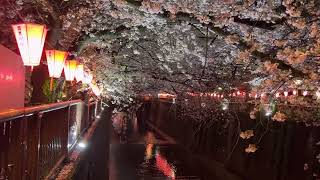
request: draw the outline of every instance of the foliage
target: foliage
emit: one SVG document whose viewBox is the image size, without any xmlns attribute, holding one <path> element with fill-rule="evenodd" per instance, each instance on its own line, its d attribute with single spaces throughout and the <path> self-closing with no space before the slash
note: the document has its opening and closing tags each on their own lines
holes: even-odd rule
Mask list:
<svg viewBox="0 0 320 180">
<path fill-rule="evenodd" d="M 58 84 L 58 82 L 55 78 L 53 81 L 52 92 L 50 89 L 50 79 L 47 79 L 43 85 L 42 90 L 43 90 L 43 94 L 46 96 L 48 104 L 49 103 L 53 103 L 58 101 L 62 101 L 65 97 L 65 92 L 64 94 L 63 89 L 65 88 L 59 89 Z"/>
<path fill-rule="evenodd" d="M 208 91 L 220 86 L 227 90 L 234 87 L 244 87 L 255 92 L 268 92 L 273 93 L 290 89 L 304 89 L 315 91 L 319 85 L 318 68 L 320 47 L 319 24 L 319 2 L 314 0 L 294 1 L 289 0 L 281 1 L 276 0 L 268 1 L 264 0 L 254 1 L 205 1 L 163 0 L 159 1 L 149 0 L 138 1 L 126 0 L 73 0 L 65 1 L 37 0 L 33 1 L 21 0 L 8 0 L 0 3 L 1 10 L 0 17 L 3 23 L 0 28 L 3 35 L 0 41 L 7 46 L 16 50 L 11 30 L 10 24 L 23 21 L 42 23 L 46 24 L 53 29 L 50 33 L 49 44 L 71 51 L 84 61 L 104 90 L 104 94 L 113 98 L 115 104 L 132 104 L 130 99 L 141 93 L 163 91 L 178 93 L 186 91 Z M 301 80 L 302 84 L 296 85 L 295 80 Z"/>
</svg>

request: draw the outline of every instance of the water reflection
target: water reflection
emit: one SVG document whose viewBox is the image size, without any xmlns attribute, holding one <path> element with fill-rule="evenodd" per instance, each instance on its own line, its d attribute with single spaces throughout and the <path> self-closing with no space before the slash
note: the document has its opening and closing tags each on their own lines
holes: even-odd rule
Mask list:
<svg viewBox="0 0 320 180">
<path fill-rule="evenodd" d="M 188 153 L 183 149 L 174 144 L 167 139 L 148 127 L 142 126 L 136 118 L 124 120 L 125 115 L 121 114 L 114 115 L 112 120 L 113 132 L 110 149 L 110 179 L 115 180 L 135 180 L 146 179 L 150 180 L 155 179 L 204 179 L 199 177 L 201 169 L 193 167 L 194 163 L 191 159 L 192 155 Z"/>
<path fill-rule="evenodd" d="M 161 154 L 157 152 L 156 155 L 156 165 L 161 172 L 168 177 L 173 178 L 171 179 L 175 179 L 175 170 L 174 166 L 170 165 L 167 161 L 162 155 L 161 157 Z"/>
<path fill-rule="evenodd" d="M 163 175 L 172 179 L 175 179 L 176 170 L 175 166 L 169 163 L 168 162 L 166 158 L 160 154 L 160 151 L 158 147 L 154 150 L 154 144 L 148 144 L 146 145 L 145 158 L 145 163 L 143 164 L 149 164 L 149 166 L 153 166 L 152 163 L 154 163 L 154 161 L 149 161 L 153 158 L 155 158 L 155 163 L 155 167 L 157 167 L 157 170 L 163 173 Z"/>
<path fill-rule="evenodd" d="M 151 144 L 147 144 L 145 154 L 145 160 L 148 162 L 152 157 L 153 146 L 155 145 Z"/>
</svg>

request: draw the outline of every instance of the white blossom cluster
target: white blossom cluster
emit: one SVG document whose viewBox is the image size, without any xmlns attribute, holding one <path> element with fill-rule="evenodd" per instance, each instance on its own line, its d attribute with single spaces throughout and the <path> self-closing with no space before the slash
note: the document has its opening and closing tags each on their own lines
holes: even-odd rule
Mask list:
<svg viewBox="0 0 320 180">
<path fill-rule="evenodd" d="M 60 37 L 57 46 L 71 51 L 83 59 L 87 66 L 95 75 L 96 80 L 100 82 L 105 91 L 117 104 L 126 101 L 130 103 L 130 98 L 145 92 L 167 91 L 177 93 L 188 91 L 212 91 L 218 87 L 222 87 L 226 90 L 239 87 L 244 87 L 249 90 L 264 92 L 276 89 L 283 90 L 290 88 L 303 88 L 315 91 L 319 83 L 319 58 L 320 48 L 319 19 L 320 11 L 316 8 L 319 4 L 316 0 L 311 0 L 306 3 L 289 0 L 195 0 L 191 1 L 179 0 L 99 0 L 88 1 L 82 0 L 76 2 L 72 0 L 53 3 L 48 0 L 39 0 L 32 2 L 25 0 L 9 0 L 0 4 L 0 20 L 13 23 L 18 21 L 20 16 L 25 20 L 47 24 L 51 28 L 61 28 L 56 37 Z M 14 49 L 12 44 L 5 38 L 0 38 L 2 43 Z M 0 30 L 4 34 L 8 34 L 11 28 L 7 27 Z M 295 85 L 295 80 L 302 80 L 302 85 Z M 61 7 L 56 6 L 60 3 Z"/>
</svg>

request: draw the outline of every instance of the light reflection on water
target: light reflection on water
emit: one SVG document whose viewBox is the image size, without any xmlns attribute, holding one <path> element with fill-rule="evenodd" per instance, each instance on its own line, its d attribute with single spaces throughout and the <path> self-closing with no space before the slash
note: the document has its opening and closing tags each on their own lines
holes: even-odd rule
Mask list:
<svg viewBox="0 0 320 180">
<path fill-rule="evenodd" d="M 115 180 L 141 180 L 145 179 L 149 180 L 180 179 L 188 180 L 195 179 L 200 180 L 199 173 L 194 171 L 193 163 L 185 163 L 190 161 L 189 154 L 183 149 L 182 149 L 158 133 L 148 128 L 149 127 L 140 126 L 136 118 L 129 122 L 124 121 L 120 113 L 119 115 L 113 117 L 113 123 L 115 137 L 112 141 L 110 152 L 110 179 Z M 117 141 L 117 137 L 125 136 L 126 141 Z M 127 123 L 128 130 L 124 130 L 123 122 Z"/>
<path fill-rule="evenodd" d="M 146 145 L 145 156 L 145 161 L 143 164 L 151 166 L 154 166 L 152 163 L 155 163 L 155 167 L 157 168 L 157 170 L 167 177 L 172 178 L 170 179 L 175 179 L 176 169 L 174 165 L 169 163 L 168 162 L 166 158 L 160 154 L 160 150 L 158 147 L 154 148 L 154 144 L 148 144 Z M 152 160 L 155 159 L 155 162 L 150 160 Z"/>
<path fill-rule="evenodd" d="M 175 179 L 175 170 L 174 166 L 170 165 L 167 161 L 160 153 L 156 153 L 156 165 L 161 172 L 168 177 L 173 178 L 171 179 Z"/>
</svg>

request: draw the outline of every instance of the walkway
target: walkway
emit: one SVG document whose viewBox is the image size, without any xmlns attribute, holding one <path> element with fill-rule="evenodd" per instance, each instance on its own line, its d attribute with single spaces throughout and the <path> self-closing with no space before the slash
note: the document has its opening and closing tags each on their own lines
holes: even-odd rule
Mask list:
<svg viewBox="0 0 320 180">
<path fill-rule="evenodd" d="M 87 149 L 81 157 L 80 161 L 77 168 L 76 172 L 72 179 L 77 180 L 107 180 L 109 175 L 108 167 L 109 141 L 109 132 L 110 132 L 108 123 L 110 122 L 111 111 L 106 108 L 102 113 L 96 129 L 87 145 Z"/>
</svg>

